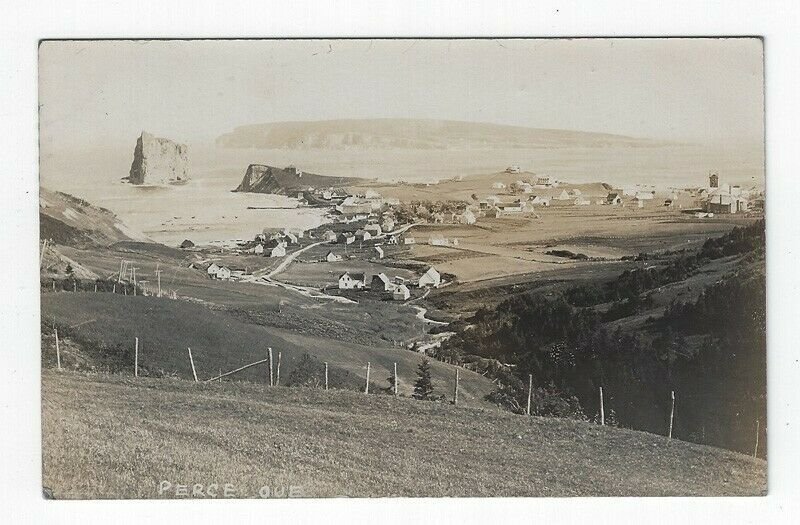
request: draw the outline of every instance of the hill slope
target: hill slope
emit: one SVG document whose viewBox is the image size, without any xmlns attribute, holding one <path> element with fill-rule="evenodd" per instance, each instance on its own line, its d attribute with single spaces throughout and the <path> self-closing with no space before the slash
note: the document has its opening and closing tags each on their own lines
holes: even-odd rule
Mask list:
<svg viewBox="0 0 800 525">
<path fill-rule="evenodd" d="M 609 134 L 564 130 L 540 129 L 483 123 L 419 119 L 367 119 L 363 120 L 341 120 L 267 123 L 237 127 L 232 132 L 219 136 L 216 141 L 218 146 L 232 148 L 303 149 L 489 149 L 498 147 L 509 148 L 546 148 L 557 147 L 656 146 L 662 144 L 656 141 Z"/>
<path fill-rule="evenodd" d="M 62 365 L 67 368 L 119 371 L 132 375 L 134 338 L 140 338 L 140 375 L 174 375 L 187 379 L 193 378 L 186 347 L 191 347 L 198 376 L 202 380 L 265 358 L 269 347 L 282 352 L 281 384 L 305 384 L 323 381 L 325 361 L 329 363 L 331 386 L 354 389 L 364 389 L 367 361 L 371 366 L 370 382 L 373 390 L 390 386 L 387 379 L 392 374 L 393 364 L 397 363 L 401 393 L 410 395 L 421 355 L 401 348 L 368 346 L 319 337 L 300 335 L 271 327 L 248 323 L 222 311 L 215 311 L 202 304 L 149 297 L 133 297 L 109 293 L 44 293 L 41 298 L 42 318 L 55 323 L 63 340 L 68 340 L 70 345 L 62 349 Z M 462 369 L 460 400 L 466 404 L 487 407 L 491 405 L 482 398 L 492 390 L 492 382 L 476 373 Z M 451 392 L 455 368 L 442 362 L 432 361 L 431 366 L 437 395 Z M 268 376 L 266 364 L 247 369 L 234 376 L 235 380 L 264 382 Z M 54 366 L 54 342 L 50 325 L 42 328 L 45 335 L 43 361 L 48 366 Z"/>
<path fill-rule="evenodd" d="M 54 191 L 41 187 L 39 200 L 40 234 L 40 239 L 48 239 L 62 245 L 79 246 L 106 246 L 115 242 L 131 240 L 147 240 L 143 234 L 133 231 L 121 222 L 111 211 L 91 204 L 83 200 L 62 192 Z"/>
<path fill-rule="evenodd" d="M 245 383 L 202 384 L 166 379 L 133 379 L 47 370 L 43 372 L 43 483 L 58 498 L 139 498 L 176 497 L 174 484 L 189 484 L 232 483 L 236 497 L 257 497 L 263 485 L 288 491 L 290 486 L 299 487 L 305 497 L 358 496 L 422 496 L 759 495 L 766 490 L 766 462 L 739 454 L 644 433 L 558 419 L 517 416 L 494 410 L 480 410 L 386 396 L 366 396 L 355 392 L 297 388 L 271 388 Z M 172 483 L 172 489 L 158 494 L 163 480 Z"/>
</svg>

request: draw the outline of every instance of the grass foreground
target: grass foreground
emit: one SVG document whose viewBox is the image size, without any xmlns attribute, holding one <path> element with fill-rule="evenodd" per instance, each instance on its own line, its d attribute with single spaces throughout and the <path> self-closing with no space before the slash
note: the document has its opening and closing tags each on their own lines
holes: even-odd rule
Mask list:
<svg viewBox="0 0 800 525">
<path fill-rule="evenodd" d="M 43 374 L 43 484 L 56 499 L 225 497 L 245 498 L 301 496 L 305 497 L 456 496 L 704 496 L 763 495 L 766 491 L 766 462 L 736 453 L 646 433 L 553 418 L 526 417 L 491 409 L 455 407 L 449 404 L 339 390 L 275 387 L 242 382 L 197 384 L 179 379 L 135 378 L 44 369 Z"/>
</svg>

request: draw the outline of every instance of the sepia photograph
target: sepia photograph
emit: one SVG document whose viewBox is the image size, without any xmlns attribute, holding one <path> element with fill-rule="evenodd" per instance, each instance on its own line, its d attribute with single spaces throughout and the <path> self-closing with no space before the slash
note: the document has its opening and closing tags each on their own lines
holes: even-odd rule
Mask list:
<svg viewBox="0 0 800 525">
<path fill-rule="evenodd" d="M 767 268 L 765 134 L 765 45 L 759 37 L 688 37 L 684 38 L 466 38 L 44 39 L 38 44 L 39 240 L 42 495 L 53 500 L 668 496 L 767 496 Z"/>
</svg>

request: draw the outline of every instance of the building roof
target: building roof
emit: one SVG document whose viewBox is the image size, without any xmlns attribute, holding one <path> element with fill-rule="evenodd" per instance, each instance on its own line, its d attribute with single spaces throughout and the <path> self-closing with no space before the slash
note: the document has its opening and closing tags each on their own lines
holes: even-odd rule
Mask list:
<svg viewBox="0 0 800 525">
<path fill-rule="evenodd" d="M 365 279 L 365 275 L 363 272 L 357 273 L 345 272 L 338 278 L 340 279 L 345 278 L 343 277 L 347 276 L 354 280 L 359 281 L 364 281 Z"/>
<path fill-rule="evenodd" d="M 377 279 L 381 281 L 385 284 L 391 284 L 391 281 L 387 275 L 383 273 L 379 273 L 379 274 L 373 276 L 372 280 L 374 281 Z"/>
</svg>

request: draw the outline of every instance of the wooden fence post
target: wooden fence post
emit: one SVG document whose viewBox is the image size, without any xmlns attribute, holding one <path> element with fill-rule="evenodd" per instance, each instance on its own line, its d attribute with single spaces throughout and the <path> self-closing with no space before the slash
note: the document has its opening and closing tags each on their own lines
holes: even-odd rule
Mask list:
<svg viewBox="0 0 800 525">
<path fill-rule="evenodd" d="M 94 293 L 97 293 L 97 285 L 95 282 L 94 289 Z"/>
<path fill-rule="evenodd" d="M 527 400 L 526 415 L 530 416 L 531 414 L 532 391 L 532 374 L 529 374 L 529 378 L 528 395 Z"/>
<path fill-rule="evenodd" d="M 73 282 L 73 291 L 76 292 L 77 292 L 77 282 L 75 279 Z"/>
<path fill-rule="evenodd" d="M 327 392 L 328 388 L 328 363 L 326 362 L 324 363 L 325 367 L 324 378 L 324 383 L 325 389 Z"/>
<path fill-rule="evenodd" d="M 604 406 L 603 391 L 602 387 L 599 387 L 600 407 L 600 423 L 602 427 L 604 424 Z"/>
<path fill-rule="evenodd" d="M 397 374 L 397 364 L 395 361 L 394 366 L 394 396 L 398 398 L 398 388 L 399 384 Z"/>
<path fill-rule="evenodd" d="M 269 387 L 273 386 L 274 382 L 273 367 L 273 352 L 271 347 L 268 347 L 269 361 Z"/>
<path fill-rule="evenodd" d="M 370 393 L 369 392 L 369 388 L 370 368 L 371 365 L 369 361 L 367 364 L 366 376 L 365 393 L 366 394 Z"/>
<path fill-rule="evenodd" d="M 135 377 L 138 377 L 138 361 L 139 345 L 139 341 L 138 337 L 135 337 L 135 358 L 134 373 Z"/>
<path fill-rule="evenodd" d="M 671 391 L 671 407 L 669 423 L 669 428 L 668 439 L 672 439 L 673 425 L 674 414 L 675 404 L 675 395 L 674 391 L 675 390 Z"/>
<path fill-rule="evenodd" d="M 60 349 L 59 345 L 59 341 L 57 329 L 54 328 L 55 336 L 56 353 L 57 357 L 57 370 L 61 370 Z"/>
<path fill-rule="evenodd" d="M 193 375 L 195 383 L 199 381 L 198 380 L 194 363 L 191 350 L 192 349 L 188 348 L 188 352 L 192 370 Z"/>
<path fill-rule="evenodd" d="M 278 386 L 280 382 L 280 378 L 281 360 L 281 351 L 278 351 L 276 378 L 275 385 Z"/>
<path fill-rule="evenodd" d="M 116 292 L 116 283 L 114 283 L 112 289 L 112 293 L 115 294 Z"/>
<path fill-rule="evenodd" d="M 756 421 L 756 429 L 755 444 L 753 456 L 755 459 L 757 456 L 759 441 L 760 420 L 758 418 Z"/>
<path fill-rule="evenodd" d="M 455 372 L 455 381 L 453 399 L 453 404 L 457 406 L 458 399 L 459 377 L 459 369 L 460 368 L 456 367 Z"/>
</svg>

